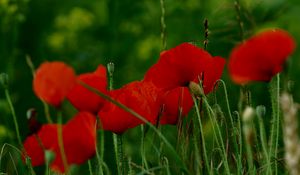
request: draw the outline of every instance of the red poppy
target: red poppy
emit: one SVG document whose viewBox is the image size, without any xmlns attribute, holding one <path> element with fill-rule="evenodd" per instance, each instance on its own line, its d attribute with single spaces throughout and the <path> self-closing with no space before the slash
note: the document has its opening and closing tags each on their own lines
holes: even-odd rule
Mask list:
<svg viewBox="0 0 300 175">
<path fill-rule="evenodd" d="M 212 91 L 215 81 L 221 77 L 222 73 L 225 63 L 225 59 L 218 57 L 212 57 L 209 53 L 204 50 L 193 45 L 188 43 L 184 43 L 180 45 L 167 51 L 161 53 L 159 61 L 149 69 L 145 76 L 144 80 L 153 82 L 156 86 L 165 90 L 169 90 L 178 87 L 188 86 L 190 81 L 194 81 L 198 82 L 199 76 L 203 81 L 203 87 L 206 94 Z"/>
<path fill-rule="evenodd" d="M 91 114 L 87 112 L 80 112 L 65 125 L 63 127 L 63 140 L 64 148 L 68 164 L 79 164 L 83 163 L 90 158 L 95 154 L 96 140 L 96 118 Z M 45 160 L 44 151 L 47 150 L 53 151 L 55 154 L 55 159 L 51 162 L 50 166 L 53 171 L 64 173 L 65 169 L 62 162 L 59 146 L 58 145 L 57 124 L 47 124 L 42 126 L 42 127 L 37 134 L 29 136 L 24 142 L 24 146 L 26 153 L 31 159 L 33 166 L 38 166 L 44 164 Z"/>
<path fill-rule="evenodd" d="M 235 47 L 231 53 L 229 64 L 229 72 L 233 81 L 238 84 L 245 84 L 251 81 L 270 81 L 273 76 L 282 70 L 282 66 L 288 57 L 293 51 L 295 47 L 295 43 L 292 37 L 285 31 L 277 29 L 278 30 L 268 30 L 260 33 L 254 36 L 243 43 Z"/>
<path fill-rule="evenodd" d="M 26 152 L 26 155 L 30 157 L 31 159 L 32 166 L 39 166 L 44 164 L 45 162 L 45 158 L 44 153 L 45 149 L 49 150 L 47 149 L 53 150 L 56 146 L 57 148 L 57 125 L 55 124 L 46 124 L 41 127 L 37 134 L 34 134 L 26 138 L 26 139 L 23 144 Z"/>
<path fill-rule="evenodd" d="M 150 122 L 155 124 L 159 110 L 159 103 L 160 105 L 158 89 L 152 84 L 153 83 L 140 81 L 136 81 L 126 85 L 120 89 L 111 91 L 110 96 L 117 101 L 122 104 L 136 112 L 149 121 Z M 99 112 L 98 115 L 100 117 L 100 121 L 103 129 L 111 131 L 115 133 L 120 134 L 126 131 L 127 129 L 132 128 L 140 124 L 145 123 L 128 112 L 109 102 L 107 102 Z"/>
<path fill-rule="evenodd" d="M 54 62 L 45 62 L 37 69 L 34 80 L 33 81 L 33 88 L 36 95 L 41 99 L 52 105 L 57 106 L 59 106 L 62 101 L 66 96 L 75 83 L 76 77 L 74 72 L 73 69 L 64 63 L 62 62 L 56 61 Z"/>
<path fill-rule="evenodd" d="M 98 95 L 92 92 L 81 85 L 77 82 L 77 83 L 71 90 L 67 96 L 67 98 L 74 106 L 76 108 L 80 111 L 88 111 L 93 113 L 97 113 L 99 110 L 101 106 L 103 106 L 105 100 L 103 99 Z M 95 72 L 82 74 L 77 77 L 77 80 L 79 80 L 100 91 L 100 92 L 107 93 L 106 88 L 107 88 L 107 84 L 106 69 L 103 65 L 100 65 Z"/>
<path fill-rule="evenodd" d="M 186 87 L 179 87 L 165 93 L 162 100 L 163 108 L 163 112 L 159 122 L 162 124 L 177 124 L 179 117 L 185 117 L 189 112 L 193 106 L 194 103 L 188 88 Z"/>
<path fill-rule="evenodd" d="M 86 112 L 80 112 L 66 124 L 63 128 L 63 141 L 66 158 L 69 165 L 74 164 L 81 164 L 89 159 L 95 154 L 96 142 L 96 120 L 95 116 L 90 113 Z M 51 166 L 52 169 L 58 172 L 65 172 L 65 168 L 64 168 L 60 152 L 58 145 L 54 150 L 56 157 L 52 163 Z"/>
</svg>

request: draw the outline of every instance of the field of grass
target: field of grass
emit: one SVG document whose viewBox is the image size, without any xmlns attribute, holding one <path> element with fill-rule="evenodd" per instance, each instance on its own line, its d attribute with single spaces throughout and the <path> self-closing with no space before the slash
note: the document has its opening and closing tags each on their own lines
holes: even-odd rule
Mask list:
<svg viewBox="0 0 300 175">
<path fill-rule="evenodd" d="M 298 123 L 300 118 L 297 112 L 300 100 L 300 65 L 298 44 L 300 40 L 300 3 L 296 0 L 185 0 L 144 0 L 140 1 L 92 0 L 61 1 L 57 0 L 0 0 L 0 175 L 23 174 L 87 174 L 91 175 L 116 174 L 251 174 L 300 174 L 300 148 Z"/>
</svg>

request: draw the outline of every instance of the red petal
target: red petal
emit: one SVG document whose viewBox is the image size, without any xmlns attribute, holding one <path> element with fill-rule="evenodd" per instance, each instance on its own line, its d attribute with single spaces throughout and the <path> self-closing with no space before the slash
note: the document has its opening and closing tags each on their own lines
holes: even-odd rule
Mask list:
<svg viewBox="0 0 300 175">
<path fill-rule="evenodd" d="M 295 48 L 295 43 L 290 35 L 286 32 L 282 30 L 267 30 L 249 39 L 245 42 L 235 47 L 232 52 L 230 57 L 229 66 L 229 72 L 233 81 L 239 84 L 243 84 L 247 83 L 251 81 L 270 81 L 273 76 L 282 70 L 282 66 L 288 57 L 293 51 Z"/>
<path fill-rule="evenodd" d="M 178 87 L 187 86 L 189 82 L 194 80 L 198 78 L 198 76 L 208 75 L 204 82 L 204 89 L 205 93 L 209 93 L 211 91 L 216 80 L 220 78 L 222 73 L 225 62 L 223 58 L 218 57 L 214 58 L 207 52 L 191 44 L 187 43 L 184 43 L 180 45 L 167 51 L 162 52 L 160 59 L 156 64 L 152 66 L 146 74 L 144 80 L 153 82 L 156 86 L 165 90 L 169 90 Z"/>
<path fill-rule="evenodd" d="M 111 92 L 111 97 L 123 104 L 127 107 L 138 113 L 150 122 L 155 123 L 157 118 L 157 116 L 159 109 L 159 102 L 158 89 L 151 83 L 135 81 L 126 85 L 120 89 Z M 124 132 L 128 129 L 136 126 L 143 123 L 143 122 L 128 112 L 127 112 L 122 109 L 111 103 L 106 103 L 103 108 L 99 111 L 98 115 L 100 118 L 102 126 L 104 130 L 109 130 L 116 133 L 120 134 Z"/>
<path fill-rule="evenodd" d="M 35 135 L 30 135 L 32 136 L 27 137 L 23 144 L 26 153 L 25 154 L 31 158 L 32 167 L 33 166 L 39 166 L 44 164 L 45 162 L 44 151 L 38 141 Z"/>
<path fill-rule="evenodd" d="M 41 165 L 45 163 L 44 150 L 44 149 L 48 150 L 54 150 L 57 146 L 57 125 L 53 124 L 47 124 L 42 126 L 38 133 L 38 134 L 27 137 L 23 144 L 25 149 L 26 154 L 31 158 L 32 164 L 33 166 L 37 166 Z"/>
<path fill-rule="evenodd" d="M 181 117 L 185 117 L 189 112 L 193 106 L 193 101 L 190 93 L 187 87 L 179 87 L 167 92 L 164 96 L 162 102 L 163 105 L 164 103 L 164 111 L 160 121 L 161 124 L 177 124 L 179 117 L 179 109 L 181 109 Z"/>
<path fill-rule="evenodd" d="M 92 113 L 97 113 L 99 110 L 103 105 L 105 100 L 103 99 L 98 95 L 92 92 L 84 87 L 78 83 L 72 88 L 67 97 L 70 102 L 80 111 L 88 111 Z M 78 80 L 82 81 L 92 87 L 104 93 L 107 93 L 106 89 L 107 87 L 106 68 L 102 65 L 100 65 L 95 72 L 82 74 L 77 77 Z"/>
<path fill-rule="evenodd" d="M 96 117 L 90 113 L 86 112 L 80 112 L 74 117 L 65 125 L 63 127 L 63 136 L 64 150 L 66 154 L 67 161 L 69 165 L 74 164 L 79 164 L 83 163 L 90 158 L 95 154 L 96 142 Z M 28 156 L 31 158 L 33 166 L 37 166 L 41 165 L 45 163 L 44 156 L 44 149 L 53 151 L 55 154 L 55 158 L 51 164 L 51 169 L 55 171 L 63 173 L 65 170 L 62 161 L 58 141 L 58 125 L 54 124 L 47 124 L 42 126 L 36 137 L 35 135 L 30 136 L 25 140 L 24 145 L 25 150 Z M 38 136 L 39 142 L 37 139 Z"/>
<path fill-rule="evenodd" d="M 87 112 L 80 112 L 67 123 L 63 128 L 63 136 L 64 148 L 68 164 L 81 164 L 89 159 L 95 154 L 96 142 L 96 117 L 91 114 Z M 56 157 L 51 166 L 52 169 L 59 172 L 65 172 L 65 168 L 64 168 L 59 148 L 58 145 L 55 149 Z"/>
<path fill-rule="evenodd" d="M 33 88 L 36 95 L 41 99 L 52 105 L 57 106 L 59 106 L 62 101 L 71 89 L 75 83 L 76 78 L 73 69 L 67 65 L 62 62 L 54 61 L 56 62 L 45 62 L 37 69 L 34 80 L 33 81 Z"/>
</svg>

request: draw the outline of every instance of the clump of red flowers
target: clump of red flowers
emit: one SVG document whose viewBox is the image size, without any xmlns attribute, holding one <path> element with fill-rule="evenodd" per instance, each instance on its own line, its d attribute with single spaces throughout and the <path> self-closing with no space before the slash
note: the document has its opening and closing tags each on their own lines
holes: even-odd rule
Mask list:
<svg viewBox="0 0 300 175">
<path fill-rule="evenodd" d="M 162 98 L 163 112 L 161 118 L 161 124 L 177 124 L 179 114 L 185 117 L 193 106 L 193 101 L 187 88 L 191 81 L 192 82 L 201 83 L 205 94 L 210 93 L 213 89 L 215 82 L 220 79 L 222 74 L 225 63 L 225 59 L 217 56 L 215 57 L 211 56 L 208 52 L 189 43 L 184 43 L 161 53 L 160 58 L 157 63 L 152 66 L 147 72 L 143 81 L 151 82 L 161 90 L 163 100 Z M 181 113 L 178 111 L 181 107 Z"/>
<path fill-rule="evenodd" d="M 63 126 L 62 133 L 63 142 L 67 164 L 81 164 L 87 160 L 95 154 L 96 138 L 96 128 L 111 131 L 118 134 L 121 134 L 129 129 L 145 123 L 146 122 L 136 117 L 114 103 L 106 101 L 96 94 L 83 86 L 82 83 L 88 85 L 100 93 L 108 95 L 117 102 L 122 104 L 136 113 L 152 124 L 177 124 L 180 119 L 188 114 L 193 105 L 192 95 L 188 88 L 190 82 L 201 83 L 205 94 L 211 92 L 216 81 L 221 77 L 225 63 L 224 59 L 220 57 L 214 57 L 204 50 L 188 43 L 184 43 L 174 48 L 162 52 L 157 63 L 148 70 L 143 80 L 131 82 L 119 89 L 107 91 L 107 76 L 105 67 L 100 65 L 95 72 L 82 74 L 76 77 L 72 68 L 61 62 L 48 62 L 44 63 L 39 67 L 33 80 L 34 90 L 36 94 L 39 98 L 56 107 L 58 107 L 66 97 L 74 106 L 79 112 L 79 113 Z M 24 141 L 25 154 L 32 158 L 32 166 L 38 166 L 45 163 L 45 151 L 49 150 L 55 153 L 55 159 L 49 164 L 54 171 L 61 172 L 65 172 L 66 168 L 63 163 L 58 141 L 58 124 L 46 124 L 41 127 Z M 96 127 L 96 117 L 92 114 L 98 114 L 99 122 Z"/>
<path fill-rule="evenodd" d="M 265 81 L 267 82 L 271 80 L 271 78 L 283 69 L 283 65 L 295 48 L 295 43 L 292 37 L 285 31 L 278 29 L 272 30 L 267 30 L 256 35 L 250 38 L 244 42 L 239 45 L 235 47 L 231 53 L 229 63 L 229 72 L 232 79 L 235 83 L 240 84 L 245 84 L 252 81 Z"/>
<path fill-rule="evenodd" d="M 90 113 L 86 112 L 80 112 L 75 116 L 66 124 L 62 126 L 62 130 L 63 142 L 65 153 L 66 158 L 69 165 L 75 164 L 79 164 L 83 163 L 90 158 L 95 154 L 96 142 L 96 117 Z M 53 170 L 61 173 L 65 172 L 65 168 L 63 164 L 58 142 L 58 124 L 44 124 L 38 132 L 26 138 L 24 142 L 25 154 L 30 157 L 33 166 L 37 166 L 41 165 L 45 163 L 45 151 L 51 151 L 55 154 L 55 158 L 50 162 L 50 166 Z"/>
</svg>

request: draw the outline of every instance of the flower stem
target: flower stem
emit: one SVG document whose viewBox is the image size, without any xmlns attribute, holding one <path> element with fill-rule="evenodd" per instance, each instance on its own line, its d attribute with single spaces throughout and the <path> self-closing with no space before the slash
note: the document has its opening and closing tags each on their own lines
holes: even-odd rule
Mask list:
<svg viewBox="0 0 300 175">
<path fill-rule="evenodd" d="M 18 123 L 14 107 L 12 103 L 12 100 L 11 100 L 8 88 L 5 88 L 5 95 L 11 111 L 13 118 L 13 120 L 14 124 L 17 137 L 18 142 L 21 148 L 23 148 L 23 146 L 20 135 Z"/>
<path fill-rule="evenodd" d="M 206 98 L 207 97 L 204 97 L 202 98 L 208 112 L 208 115 L 212 123 L 214 135 L 215 135 L 216 141 L 218 146 L 221 147 L 222 153 L 221 152 L 222 159 L 224 162 L 224 166 L 226 173 L 227 174 L 231 174 L 230 172 L 229 163 L 228 165 L 228 160 L 224 143 L 221 132 L 219 125 L 216 119 L 216 115 L 211 107 L 208 102 Z"/>
<path fill-rule="evenodd" d="M 119 175 L 123 175 L 124 172 L 122 170 L 122 155 L 123 155 L 122 151 L 119 150 L 123 148 L 121 147 L 120 149 L 119 146 L 122 146 L 122 138 L 119 137 L 119 135 L 113 133 L 113 137 L 114 149 L 116 162 L 117 166 L 117 170 Z"/>
<path fill-rule="evenodd" d="M 275 161 L 274 166 L 275 164 L 275 174 L 277 174 L 277 157 L 278 143 L 279 139 L 280 119 L 280 106 L 279 102 L 280 92 L 280 74 L 277 74 L 275 78 L 276 79 L 271 82 L 270 92 L 271 96 L 272 110 L 272 124 L 271 129 L 270 144 L 269 158 L 271 161 L 272 157 Z"/>
<path fill-rule="evenodd" d="M 62 161 L 64 166 L 65 172 L 68 173 L 69 168 L 66 155 L 64 147 L 63 138 L 63 132 L 62 117 L 62 113 L 59 109 L 58 114 L 57 118 L 58 116 L 57 123 L 58 123 L 57 127 L 58 143 L 61 156 Z"/>
<path fill-rule="evenodd" d="M 145 166 L 145 169 L 148 169 L 148 165 L 145 153 L 145 149 L 144 138 L 145 137 L 144 132 L 144 125 L 141 125 L 141 135 L 142 133 L 141 140 L 141 149 L 140 147 L 142 160 L 142 165 L 143 169 Z"/>
<path fill-rule="evenodd" d="M 161 12 L 161 34 L 162 46 L 162 50 L 166 50 L 167 45 L 166 36 L 166 31 L 165 16 L 165 0 L 160 0 Z"/>
<path fill-rule="evenodd" d="M 258 116 L 259 128 L 261 143 L 264 156 L 262 156 L 266 159 L 265 161 L 267 168 L 266 174 L 272 174 L 271 164 L 268 153 L 267 148 L 267 141 L 266 137 L 264 124 L 263 121 L 262 116 Z"/>
<path fill-rule="evenodd" d="M 239 150 L 237 141 L 236 137 L 238 132 L 236 132 L 238 128 L 235 126 L 233 118 L 230 107 L 229 101 L 228 94 L 225 82 L 223 80 L 219 79 L 216 83 L 221 83 L 222 87 L 223 87 L 225 100 L 228 114 L 230 121 L 233 132 L 233 141 L 235 153 L 238 158 L 237 161 L 237 170 L 238 174 L 242 174 L 241 168 L 242 166 L 242 156 L 240 155 L 238 150 Z M 238 130 L 239 132 L 241 131 L 239 130 Z"/>
<path fill-rule="evenodd" d="M 210 170 L 209 165 L 207 154 L 205 143 L 205 139 L 204 137 L 202 124 L 201 120 L 200 111 L 195 97 L 193 95 L 192 98 L 193 96 L 194 105 L 196 109 L 197 118 L 199 123 L 200 135 L 201 135 L 203 150 L 203 154 L 204 158 L 205 166 L 207 170 L 208 174 L 211 174 Z M 197 146 L 196 144 L 195 146 Z"/>
<path fill-rule="evenodd" d="M 123 149 L 122 140 L 122 135 L 118 135 L 114 133 L 113 134 L 113 139 L 115 155 L 116 162 L 117 166 L 118 174 L 121 175 L 126 174 L 124 170 L 125 163 L 124 165 Z M 109 90 L 113 90 L 113 79 L 114 67 L 114 63 L 110 62 L 109 64 L 108 62 L 107 68 L 109 75 Z"/>
</svg>

